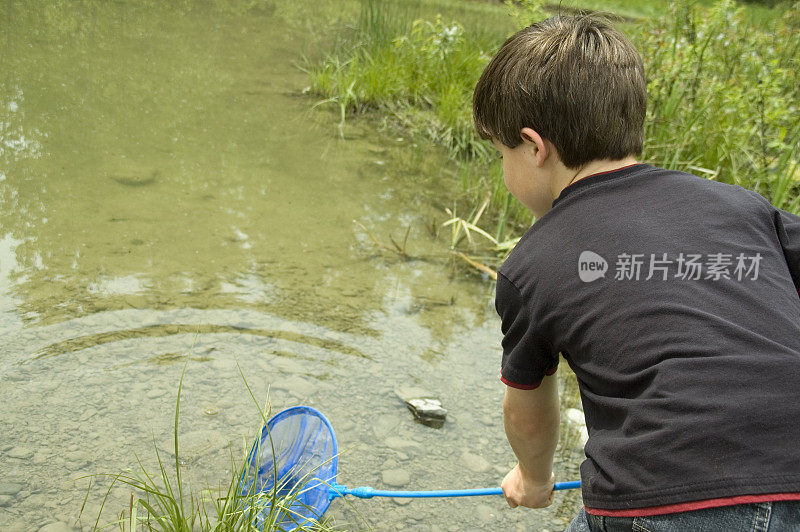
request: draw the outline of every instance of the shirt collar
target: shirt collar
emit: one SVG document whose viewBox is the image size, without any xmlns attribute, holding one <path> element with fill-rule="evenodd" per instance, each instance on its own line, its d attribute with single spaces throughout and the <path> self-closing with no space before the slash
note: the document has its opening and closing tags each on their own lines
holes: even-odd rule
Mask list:
<svg viewBox="0 0 800 532">
<path fill-rule="evenodd" d="M 570 184 L 562 190 L 559 196 L 553 201 L 552 206 L 553 207 L 568 196 L 586 188 L 605 181 L 634 173 L 642 167 L 649 166 L 645 163 L 633 163 L 633 164 L 621 167 L 616 169 L 600 172 L 586 176 Z"/>
</svg>

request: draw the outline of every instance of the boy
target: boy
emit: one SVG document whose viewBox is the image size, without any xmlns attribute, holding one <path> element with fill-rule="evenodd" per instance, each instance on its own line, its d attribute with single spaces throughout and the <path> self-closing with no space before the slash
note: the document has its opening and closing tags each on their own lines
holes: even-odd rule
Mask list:
<svg viewBox="0 0 800 532">
<path fill-rule="evenodd" d="M 555 373 L 561 353 L 577 376 L 589 435 L 581 470 L 583 509 L 568 530 L 800 530 L 800 218 L 774 207 L 754 191 L 636 162 L 641 152 L 647 88 L 641 58 L 624 36 L 595 16 L 553 17 L 510 36 L 486 68 L 476 86 L 473 103 L 475 127 L 483 139 L 490 139 L 502 154 L 505 185 L 537 218 L 498 272 L 496 303 L 504 334 L 501 379 L 507 385 L 504 406 L 505 431 L 519 462 L 501 483 L 509 506 L 545 507 L 553 501 L 553 457 L 558 436 L 559 404 Z"/>
</svg>

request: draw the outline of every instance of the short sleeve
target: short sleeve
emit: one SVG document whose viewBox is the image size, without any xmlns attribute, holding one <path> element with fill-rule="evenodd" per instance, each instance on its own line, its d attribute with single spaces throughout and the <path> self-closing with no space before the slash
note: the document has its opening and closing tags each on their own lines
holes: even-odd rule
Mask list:
<svg viewBox="0 0 800 532">
<path fill-rule="evenodd" d="M 795 286 L 800 294 L 800 217 L 780 209 L 776 209 L 775 216 L 775 224 L 780 242 Z"/>
<path fill-rule="evenodd" d="M 501 319 L 501 327 L 503 335 L 502 345 L 503 349 L 501 368 L 501 379 L 506 385 L 516 388 L 529 390 L 538 387 L 544 377 L 555 373 L 559 359 L 550 342 L 537 328 L 538 323 L 526 304 L 518 288 L 500 272 L 497 281 L 495 307 Z"/>
</svg>

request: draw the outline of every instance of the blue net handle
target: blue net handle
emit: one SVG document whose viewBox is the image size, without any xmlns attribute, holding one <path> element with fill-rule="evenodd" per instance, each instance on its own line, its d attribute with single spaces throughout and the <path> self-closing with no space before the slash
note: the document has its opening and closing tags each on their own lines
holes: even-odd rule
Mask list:
<svg viewBox="0 0 800 532">
<path fill-rule="evenodd" d="M 406 491 L 378 490 L 371 487 L 367 487 L 349 488 L 343 485 L 334 484 L 330 488 L 330 499 L 351 495 L 359 498 L 366 499 L 377 497 L 418 498 L 451 497 L 479 496 L 492 495 L 502 495 L 502 490 L 500 487 L 488 488 L 453 490 Z M 582 482 L 578 481 L 556 482 L 553 490 L 563 490 L 580 488 Z"/>
</svg>

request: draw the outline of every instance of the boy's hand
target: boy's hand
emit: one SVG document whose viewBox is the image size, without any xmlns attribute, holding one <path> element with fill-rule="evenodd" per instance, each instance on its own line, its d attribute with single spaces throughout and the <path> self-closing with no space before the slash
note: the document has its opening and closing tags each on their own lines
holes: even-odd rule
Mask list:
<svg viewBox="0 0 800 532">
<path fill-rule="evenodd" d="M 549 506 L 554 501 L 554 492 L 555 476 L 551 473 L 551 479 L 544 483 L 539 483 L 527 478 L 518 463 L 505 477 L 501 485 L 502 490 L 507 502 L 512 509 L 518 506 L 524 506 L 530 508 L 543 508 Z"/>
</svg>

